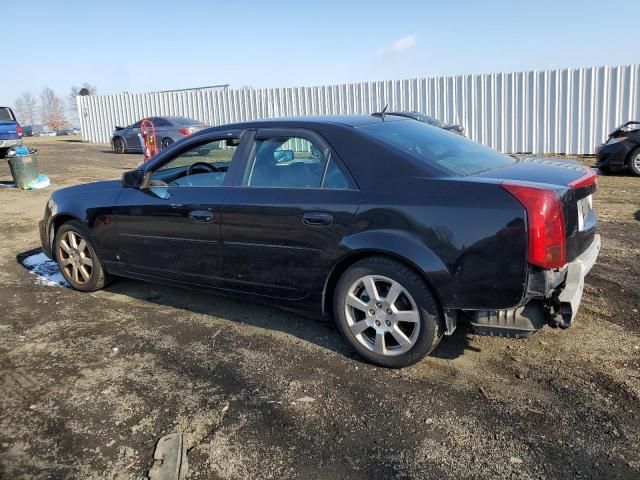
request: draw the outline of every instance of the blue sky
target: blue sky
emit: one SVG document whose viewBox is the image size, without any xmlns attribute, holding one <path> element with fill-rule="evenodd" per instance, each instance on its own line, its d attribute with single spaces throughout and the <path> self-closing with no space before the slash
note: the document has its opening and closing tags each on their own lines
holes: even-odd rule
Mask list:
<svg viewBox="0 0 640 480">
<path fill-rule="evenodd" d="M 31 1 L 26 2 L 4 1 L 0 7 L 3 24 L 2 64 L 6 73 L 0 77 L 0 105 L 11 104 L 24 90 L 39 94 L 45 85 L 66 97 L 71 85 L 89 82 L 97 86 L 99 93 L 133 92 L 185 88 L 229 82 L 232 87 L 250 86 L 257 87 L 314 85 L 454 74 L 637 63 L 639 59 L 634 29 L 624 22 L 625 11 L 603 1 L 444 1 L 346 1 L 196 1 L 192 0 L 120 1 Z"/>
</svg>

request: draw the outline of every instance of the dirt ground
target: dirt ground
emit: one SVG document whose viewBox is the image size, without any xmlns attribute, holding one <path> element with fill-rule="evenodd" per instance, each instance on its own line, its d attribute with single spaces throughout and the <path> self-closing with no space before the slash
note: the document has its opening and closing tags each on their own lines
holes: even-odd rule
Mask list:
<svg viewBox="0 0 640 480">
<path fill-rule="evenodd" d="M 464 325 L 443 341 L 433 355 L 411 368 L 390 371 L 365 364 L 345 344 L 334 327 L 268 307 L 208 294 L 122 279 L 97 294 L 84 294 L 56 286 L 47 286 L 18 262 L 16 257 L 39 247 L 37 225 L 52 189 L 82 182 L 117 177 L 140 161 L 140 156 L 116 156 L 105 146 L 83 144 L 74 137 L 26 139 L 40 149 L 39 168 L 50 175 L 54 187 L 31 193 L 0 186 L 0 479 L 144 478 L 153 462 L 154 445 L 161 436 L 176 431 L 189 433 L 189 479 L 301 478 L 371 479 L 382 478 L 437 479 L 640 478 L 640 179 L 623 176 L 600 176 L 596 204 L 603 243 L 600 259 L 589 276 L 577 323 L 566 332 L 547 328 L 526 341 L 474 336 Z M 8 167 L 0 160 L 0 182 L 10 180 Z"/>
</svg>

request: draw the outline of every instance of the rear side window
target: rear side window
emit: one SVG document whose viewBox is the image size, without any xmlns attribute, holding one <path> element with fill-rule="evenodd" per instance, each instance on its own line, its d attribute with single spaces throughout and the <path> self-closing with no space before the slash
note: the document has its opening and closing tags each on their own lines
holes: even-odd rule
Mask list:
<svg viewBox="0 0 640 480">
<path fill-rule="evenodd" d="M 361 131 L 371 137 L 392 147 L 397 148 L 410 155 L 422 162 L 452 175 L 461 176 L 471 175 L 515 163 L 513 158 L 451 132 L 416 121 L 393 121 L 378 123 L 360 127 Z"/>
<path fill-rule="evenodd" d="M 162 118 L 157 117 L 152 119 L 153 122 L 155 127 L 167 127 L 172 125 L 166 120 Z"/>
<path fill-rule="evenodd" d="M 1 108 L 0 109 L 0 121 L 14 121 L 15 119 L 10 109 L 3 107 Z"/>
<path fill-rule="evenodd" d="M 321 145 L 316 145 L 305 138 L 297 137 L 276 137 L 257 140 L 253 151 L 250 163 L 243 179 L 243 185 L 257 187 L 302 188 L 320 188 L 328 154 Z"/>
</svg>

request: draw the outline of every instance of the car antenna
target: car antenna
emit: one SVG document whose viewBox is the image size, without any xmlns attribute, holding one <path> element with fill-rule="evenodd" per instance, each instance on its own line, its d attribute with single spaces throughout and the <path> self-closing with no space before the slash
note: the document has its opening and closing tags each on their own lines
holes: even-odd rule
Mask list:
<svg viewBox="0 0 640 480">
<path fill-rule="evenodd" d="M 382 111 L 380 115 L 382 120 L 383 122 L 384 120 L 384 119 L 386 112 L 388 108 L 388 104 L 386 104 Z"/>
</svg>

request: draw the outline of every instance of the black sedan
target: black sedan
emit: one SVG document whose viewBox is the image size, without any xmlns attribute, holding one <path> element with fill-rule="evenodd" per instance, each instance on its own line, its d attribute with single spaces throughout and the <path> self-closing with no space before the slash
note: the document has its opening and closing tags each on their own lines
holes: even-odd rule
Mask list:
<svg viewBox="0 0 640 480">
<path fill-rule="evenodd" d="M 606 142 L 597 148 L 596 154 L 597 166 L 605 173 L 622 171 L 626 169 L 632 174 L 636 176 L 640 176 L 640 121 L 630 121 L 620 126 L 610 133 Z"/>
<path fill-rule="evenodd" d="M 311 117 L 248 122 L 206 129 L 170 146 L 149 162 L 124 174 L 121 181 L 105 181 L 56 190 L 49 200 L 40 228 L 44 252 L 56 260 L 70 285 L 80 291 L 93 291 L 104 287 L 116 275 L 192 288 L 201 288 L 266 301 L 291 310 L 334 318 L 345 339 L 366 359 L 382 366 L 399 367 L 414 363 L 433 350 L 444 335 L 453 333 L 458 320 L 468 319 L 477 332 L 517 337 L 530 335 L 548 323 L 566 328 L 573 321 L 582 295 L 584 277 L 596 260 L 600 245 L 591 198 L 596 186 L 594 172 L 574 162 L 513 158 L 437 128 L 398 116 Z"/>
</svg>

